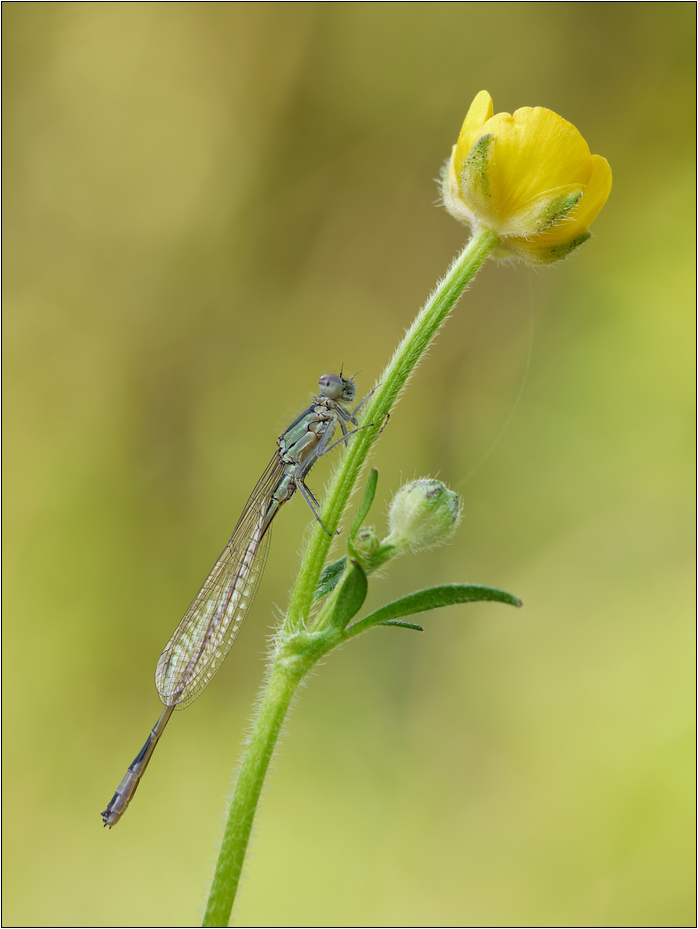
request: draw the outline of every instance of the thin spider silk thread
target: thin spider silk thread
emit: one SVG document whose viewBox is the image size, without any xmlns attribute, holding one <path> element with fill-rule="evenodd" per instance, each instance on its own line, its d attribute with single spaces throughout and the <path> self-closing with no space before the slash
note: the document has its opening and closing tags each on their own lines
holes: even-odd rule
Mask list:
<svg viewBox="0 0 698 929">
<path fill-rule="evenodd" d="M 494 451 L 507 431 L 514 417 L 522 397 L 528 376 L 532 354 L 533 336 L 533 308 L 531 288 L 531 279 L 529 275 L 528 279 L 529 289 L 529 337 L 526 364 L 519 391 L 512 409 L 501 431 L 488 450 L 468 473 L 455 484 L 455 489 L 460 489 L 482 466 L 488 459 Z"/>
</svg>

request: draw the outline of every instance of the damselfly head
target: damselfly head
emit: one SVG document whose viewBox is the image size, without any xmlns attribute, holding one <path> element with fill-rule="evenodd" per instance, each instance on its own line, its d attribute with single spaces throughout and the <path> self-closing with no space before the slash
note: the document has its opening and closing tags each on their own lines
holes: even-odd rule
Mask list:
<svg viewBox="0 0 698 929">
<path fill-rule="evenodd" d="M 321 394 L 329 399 L 346 401 L 350 402 L 354 400 L 356 393 L 356 387 L 351 379 L 346 379 L 339 375 L 325 374 L 319 380 L 319 386 Z"/>
</svg>

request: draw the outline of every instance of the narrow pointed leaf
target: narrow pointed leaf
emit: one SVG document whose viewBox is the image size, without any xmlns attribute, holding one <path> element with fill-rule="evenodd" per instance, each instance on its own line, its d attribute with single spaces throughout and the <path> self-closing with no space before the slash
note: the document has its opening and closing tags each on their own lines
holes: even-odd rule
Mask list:
<svg viewBox="0 0 698 929">
<path fill-rule="evenodd" d="M 333 609 L 331 621 L 332 625 L 344 629 L 362 606 L 366 596 L 368 584 L 366 576 L 362 568 L 354 559 L 350 559 L 348 569 L 343 578 L 336 595 L 337 599 Z"/>
<path fill-rule="evenodd" d="M 387 621 L 376 624 L 378 625 L 389 626 L 393 626 L 410 629 L 417 631 L 423 632 L 424 631 L 423 627 L 417 624 L 410 623 L 397 620 L 387 620 Z"/>
<path fill-rule="evenodd" d="M 373 468 L 370 473 L 367 483 L 363 499 L 354 521 L 348 538 L 350 542 L 355 538 L 370 510 L 375 496 L 378 477 L 378 473 L 377 469 Z"/>
<path fill-rule="evenodd" d="M 347 557 L 345 556 L 335 562 L 325 566 L 319 579 L 314 598 L 315 601 L 329 593 L 333 590 L 343 575 L 346 565 Z"/>
<path fill-rule="evenodd" d="M 483 601 L 497 601 L 521 607 L 522 602 L 516 597 L 504 591 L 478 585 L 457 585 L 453 584 L 434 587 L 419 591 L 388 604 L 365 617 L 360 622 L 363 629 L 405 616 L 459 603 Z"/>
</svg>

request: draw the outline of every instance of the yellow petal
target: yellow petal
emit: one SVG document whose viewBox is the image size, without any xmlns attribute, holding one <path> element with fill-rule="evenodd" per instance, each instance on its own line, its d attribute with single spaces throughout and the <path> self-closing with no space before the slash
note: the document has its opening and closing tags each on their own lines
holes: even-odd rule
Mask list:
<svg viewBox="0 0 698 929">
<path fill-rule="evenodd" d="M 610 193 L 612 185 L 612 172 L 606 159 L 598 155 L 591 155 L 592 168 L 591 175 L 583 197 L 574 213 L 573 220 L 583 228 L 587 228 L 595 218 L 603 207 Z"/>
<path fill-rule="evenodd" d="M 584 196 L 584 189 L 577 185 L 571 184 L 548 190 L 529 200 L 521 211 L 500 224 L 500 234 L 504 236 L 520 236 L 528 238 L 554 233 L 556 229 L 564 223 L 568 223 L 576 214 L 579 202 Z"/>
<path fill-rule="evenodd" d="M 591 176 L 591 157 L 587 143 L 574 126 L 550 110 L 540 107 L 519 109 L 512 115 L 498 114 L 487 122 L 482 131 L 494 134 L 496 141 L 492 169 L 492 194 L 502 221 L 524 209 L 527 202 L 548 190 L 568 185 L 586 186 Z"/>
<path fill-rule="evenodd" d="M 605 158 L 594 154 L 591 158 L 591 176 L 580 201 L 567 218 L 543 233 L 536 236 L 530 243 L 533 247 L 538 246 L 544 247 L 555 246 L 575 239 L 587 231 L 589 227 L 604 205 L 610 193 L 612 182 L 611 168 Z"/>
<path fill-rule="evenodd" d="M 493 116 L 493 105 L 492 100 L 488 92 L 483 90 L 478 93 L 472 102 L 461 128 L 457 145 L 454 154 L 454 166 L 456 177 L 460 178 L 464 162 L 471 147 L 481 134 L 480 129 Z"/>
</svg>

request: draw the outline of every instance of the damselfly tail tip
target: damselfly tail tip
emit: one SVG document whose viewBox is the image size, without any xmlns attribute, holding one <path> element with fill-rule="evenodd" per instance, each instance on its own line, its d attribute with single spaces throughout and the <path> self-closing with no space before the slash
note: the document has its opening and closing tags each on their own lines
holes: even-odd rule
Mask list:
<svg viewBox="0 0 698 929">
<path fill-rule="evenodd" d="M 116 815 L 113 808 L 115 802 L 119 794 L 115 794 L 105 810 L 103 810 L 100 814 L 103 820 L 103 826 L 111 829 L 116 822 L 118 822 L 120 815 Z"/>
</svg>

